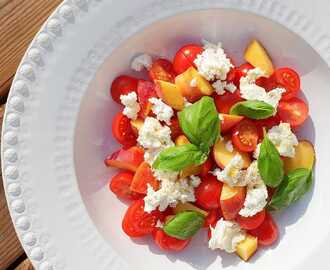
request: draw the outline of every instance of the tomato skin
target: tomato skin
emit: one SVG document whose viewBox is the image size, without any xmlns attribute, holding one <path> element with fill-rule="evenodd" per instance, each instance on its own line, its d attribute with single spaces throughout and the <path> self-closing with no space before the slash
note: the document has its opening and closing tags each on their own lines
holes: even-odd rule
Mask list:
<svg viewBox="0 0 330 270">
<path fill-rule="evenodd" d="M 175 118 L 177 117 L 171 119 L 171 125 L 169 127 L 171 130 L 171 136 L 172 140 L 176 140 L 174 139 L 178 137 L 178 136 L 183 134 L 183 132 L 180 126 L 178 118 Z"/>
<path fill-rule="evenodd" d="M 179 49 L 174 58 L 173 63 L 174 70 L 176 74 L 180 74 L 186 71 L 191 66 L 195 67 L 194 60 L 196 59 L 197 55 L 202 53 L 204 49 L 200 46 L 195 44 L 188 44 Z"/>
<path fill-rule="evenodd" d="M 137 89 L 138 101 L 140 105 L 141 108 L 139 112 L 139 116 L 143 119 L 145 119 L 151 112 L 152 104 L 149 102 L 149 98 L 156 97 L 157 97 L 156 91 L 155 88 L 155 84 L 152 82 L 141 80 L 139 80 L 137 85 Z"/>
<path fill-rule="evenodd" d="M 112 123 L 112 133 L 114 138 L 126 149 L 137 144 L 137 137 L 134 132 L 130 123 L 130 119 L 125 116 L 122 112 L 118 112 L 115 116 Z"/>
<path fill-rule="evenodd" d="M 191 239 L 183 240 L 177 239 L 166 234 L 162 229 L 158 228 L 152 233 L 152 235 L 154 240 L 158 247 L 163 250 L 168 251 L 174 251 L 178 252 L 181 251 L 189 244 L 190 240 Z"/>
<path fill-rule="evenodd" d="M 134 174 L 132 172 L 126 171 L 122 171 L 113 176 L 109 184 L 109 187 L 112 192 L 118 197 L 122 199 L 131 200 L 136 200 L 141 198 L 141 194 L 131 191 L 130 186 L 133 179 Z"/>
<path fill-rule="evenodd" d="M 297 96 L 297 95 L 300 90 L 300 77 L 297 72 L 290 68 L 286 67 L 282 68 L 280 68 L 276 70 L 275 71 L 271 76 L 268 81 L 265 87 L 269 90 L 273 89 L 277 87 L 282 87 L 286 89 L 286 92 L 282 94 L 282 100 L 288 100 L 292 98 Z"/>
<path fill-rule="evenodd" d="M 211 210 L 210 210 L 205 220 L 204 227 L 208 228 L 210 226 L 215 227 L 215 226 L 217 222 L 221 217 L 222 216 L 221 213 L 220 209 L 213 209 Z"/>
<path fill-rule="evenodd" d="M 200 185 L 195 189 L 196 203 L 198 205 L 205 209 L 209 209 L 208 210 L 220 208 L 220 196 L 222 188 L 222 182 L 218 181 L 216 177 L 210 174 L 209 174 L 204 177 L 202 177 L 202 180 Z"/>
<path fill-rule="evenodd" d="M 239 150 L 245 152 L 251 152 L 255 150 L 258 143 L 259 136 L 259 132 L 256 126 L 251 120 L 245 119 L 244 119 L 235 126 L 232 133 L 232 141 L 235 147 Z"/>
<path fill-rule="evenodd" d="M 121 95 L 125 95 L 133 91 L 136 92 L 137 90 L 138 79 L 126 75 L 122 75 L 115 78 L 115 79 L 112 83 L 110 90 L 110 94 L 111 94 L 113 100 L 119 104 L 121 104 L 120 97 Z"/>
<path fill-rule="evenodd" d="M 212 168 L 214 164 L 211 158 L 209 158 L 202 164 L 201 169 L 201 171 L 199 175 L 203 177 L 206 177 L 207 176 L 209 172 Z"/>
<path fill-rule="evenodd" d="M 261 128 L 265 128 L 264 127 L 268 129 L 272 128 L 274 126 L 278 125 L 281 121 L 281 120 L 278 115 L 276 115 L 266 119 L 256 120 L 254 122 L 257 127 L 263 129 Z"/>
<path fill-rule="evenodd" d="M 309 110 L 308 106 L 303 100 L 296 97 L 294 97 L 289 100 L 285 101 L 280 101 L 278 107 L 278 115 L 282 121 L 288 123 L 294 128 L 301 126 L 305 121 L 308 117 Z"/>
<path fill-rule="evenodd" d="M 252 235 L 258 238 L 258 244 L 265 246 L 267 246 L 271 245 L 276 242 L 277 239 L 279 234 L 277 225 L 276 224 L 271 215 L 267 212 L 265 218 L 263 222 L 260 226 L 253 230 L 249 230 L 248 232 Z"/>
<path fill-rule="evenodd" d="M 173 83 L 175 78 L 176 74 L 174 70 L 173 65 L 169 60 L 162 58 L 160 58 L 153 62 L 153 63 L 149 71 L 149 75 L 152 80 L 159 80 L 171 82 Z"/>
<path fill-rule="evenodd" d="M 231 107 L 238 102 L 243 101 L 243 99 L 236 93 L 240 92 L 238 90 L 233 93 L 227 92 L 225 94 L 221 95 L 215 95 L 213 96 L 218 113 L 229 114 Z"/>
<path fill-rule="evenodd" d="M 236 221 L 240 226 L 242 228 L 248 230 L 252 230 L 258 228 L 263 222 L 265 220 L 266 212 L 267 211 L 263 210 L 262 211 L 253 216 L 249 217 L 244 217 L 239 215 L 236 217 Z"/>
<path fill-rule="evenodd" d="M 150 166 L 147 162 L 142 162 L 144 163 L 141 163 L 136 172 L 131 182 L 131 186 L 130 187 L 132 191 L 138 193 L 143 194 L 147 194 L 147 188 L 148 184 L 155 190 L 159 190 L 159 182 L 154 176 Z"/>
<path fill-rule="evenodd" d="M 130 205 L 125 214 L 122 223 L 122 228 L 125 233 L 130 237 L 139 237 L 147 235 L 152 233 L 156 227 L 157 222 L 161 214 L 157 209 L 149 213 L 144 212 L 144 199 L 139 200 L 135 201 Z"/>
</svg>

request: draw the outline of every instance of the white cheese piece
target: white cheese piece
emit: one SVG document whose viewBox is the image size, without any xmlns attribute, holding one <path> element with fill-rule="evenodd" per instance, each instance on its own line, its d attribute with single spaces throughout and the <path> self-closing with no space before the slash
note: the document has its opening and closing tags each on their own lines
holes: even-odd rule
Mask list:
<svg viewBox="0 0 330 270">
<path fill-rule="evenodd" d="M 239 225 L 235 222 L 229 221 L 225 221 L 222 217 L 217 223 L 215 227 L 215 228 L 210 227 L 211 231 L 211 237 L 208 243 L 210 249 L 214 250 L 217 249 L 223 250 L 229 253 L 232 253 L 236 251 L 236 248 L 238 244 L 246 238 L 246 234 L 244 230 L 241 229 Z"/>
<path fill-rule="evenodd" d="M 209 43 L 205 45 L 204 50 L 201 54 L 197 55 L 196 59 L 194 61 L 199 73 L 208 80 L 210 81 L 218 79 L 225 80 L 227 76 L 227 74 L 233 66 L 230 61 L 230 60 L 226 55 L 222 47 L 221 43 L 215 44 Z"/>
<path fill-rule="evenodd" d="M 149 102 L 153 105 L 152 107 L 152 111 L 156 116 L 156 117 L 159 121 L 163 121 L 168 125 L 172 124 L 171 123 L 171 121 L 170 121 L 174 114 L 174 112 L 172 108 L 166 104 L 160 99 L 156 98 L 149 98 Z"/>
<path fill-rule="evenodd" d="M 137 119 L 138 112 L 140 111 L 140 106 L 138 102 L 137 101 L 137 94 L 133 91 L 125 95 L 121 95 L 120 98 L 121 102 L 125 107 L 123 111 L 123 114 L 127 116 L 129 118 L 135 120 Z"/>
<path fill-rule="evenodd" d="M 291 131 L 290 124 L 286 123 L 281 123 L 277 126 L 275 126 L 271 128 L 268 132 L 268 137 L 273 143 L 279 152 L 281 156 L 287 157 L 291 157 L 291 158 L 295 156 L 295 148 L 298 144 L 298 142 L 297 138 L 293 132 Z"/>
<path fill-rule="evenodd" d="M 246 178 L 245 180 L 246 171 L 242 170 L 243 166 L 243 160 L 241 156 L 242 155 L 236 154 L 231 160 L 226 167 L 222 171 L 219 169 L 214 170 L 213 173 L 217 178 L 218 180 L 227 184 L 230 186 L 246 186 Z"/>
<path fill-rule="evenodd" d="M 195 176 L 193 175 L 191 176 L 190 177 L 190 184 L 195 188 L 199 186 L 201 182 L 201 180 L 199 176 Z"/>
<path fill-rule="evenodd" d="M 225 92 L 225 82 L 220 81 L 222 80 L 219 80 L 215 81 L 212 85 L 216 93 L 216 94 L 221 95 L 225 94 L 226 90 Z"/>
<path fill-rule="evenodd" d="M 139 135 L 137 140 L 139 144 L 145 148 L 149 148 L 153 149 L 162 148 L 175 145 L 171 139 L 171 131 L 169 127 L 167 126 L 162 126 L 160 122 L 156 119 L 152 117 L 147 117 L 144 122 L 143 126 L 141 127 L 139 131 Z"/>
<path fill-rule="evenodd" d="M 142 71 L 144 68 L 149 69 L 151 68 L 152 64 L 152 58 L 150 55 L 146 54 L 141 54 L 134 58 L 131 63 L 131 68 L 136 71 Z"/>
<path fill-rule="evenodd" d="M 232 93 L 234 93 L 237 89 L 236 85 L 232 83 L 226 83 L 225 88 L 226 90 Z"/>
<path fill-rule="evenodd" d="M 226 150 L 230 152 L 233 152 L 234 150 L 234 148 L 231 140 L 228 140 L 226 144 L 225 145 Z"/>
</svg>

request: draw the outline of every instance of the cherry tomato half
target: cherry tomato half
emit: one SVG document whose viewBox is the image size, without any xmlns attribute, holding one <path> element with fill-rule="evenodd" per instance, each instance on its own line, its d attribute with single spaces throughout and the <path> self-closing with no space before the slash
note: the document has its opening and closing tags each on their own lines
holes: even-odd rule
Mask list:
<svg viewBox="0 0 330 270">
<path fill-rule="evenodd" d="M 286 101 L 280 101 L 278 107 L 278 114 L 280 118 L 283 122 L 289 123 L 292 127 L 296 127 L 300 126 L 304 123 L 308 116 L 309 110 L 308 105 L 302 100 L 296 97 Z"/>
<path fill-rule="evenodd" d="M 133 237 L 140 237 L 146 235 L 151 234 L 155 228 L 161 214 L 158 210 L 153 211 L 149 213 L 144 212 L 144 199 L 139 199 L 141 200 L 134 201 L 130 207 L 127 210 L 123 219 L 122 224 L 122 229 L 128 236 Z"/>
<path fill-rule="evenodd" d="M 134 200 L 140 199 L 142 197 L 141 194 L 131 191 L 130 186 L 133 179 L 134 175 L 132 172 L 126 171 L 122 171 L 113 176 L 110 183 L 109 187 L 112 192 L 116 194 L 119 198 L 123 199 Z"/>
<path fill-rule="evenodd" d="M 122 112 L 118 112 L 120 113 L 117 113 L 113 120 L 112 125 L 112 132 L 115 139 L 126 148 L 136 145 L 136 140 L 137 138 L 134 132 L 130 123 L 130 119 L 125 116 Z"/>
<path fill-rule="evenodd" d="M 300 90 L 300 78 L 297 72 L 290 68 L 284 67 L 285 68 L 280 68 L 275 71 L 271 76 L 268 81 L 265 87 L 269 90 L 273 89 L 277 87 L 282 87 L 286 89 L 286 91 L 282 96 L 282 100 L 288 100 L 296 96 Z"/>
<path fill-rule="evenodd" d="M 239 150 L 245 152 L 251 152 L 255 150 L 258 143 L 259 136 L 259 132 L 257 127 L 256 126 L 251 120 L 245 119 L 244 119 L 235 126 L 233 130 L 232 137 L 232 141 L 235 147 Z"/>
<path fill-rule="evenodd" d="M 239 92 L 238 90 L 233 93 L 227 92 L 225 94 L 221 95 L 214 95 L 214 99 L 216 107 L 219 113 L 228 114 L 229 114 L 231 107 L 238 102 L 243 101 L 243 99 L 235 92 Z"/>
<path fill-rule="evenodd" d="M 149 71 L 149 76 L 150 76 L 152 80 L 159 80 L 171 82 L 173 83 L 176 75 L 174 69 L 173 70 L 173 65 L 170 61 L 166 59 L 160 58 L 153 62 L 153 63 Z"/>
<path fill-rule="evenodd" d="M 177 252 L 182 250 L 189 244 L 190 240 L 191 239 L 183 240 L 177 239 L 168 235 L 161 229 L 157 228 L 152 234 L 153 238 L 155 242 L 159 247 L 161 249 L 167 251 L 177 251 Z"/>
<path fill-rule="evenodd" d="M 198 205 L 205 209 L 215 209 L 220 208 L 220 196 L 222 188 L 222 182 L 218 181 L 216 177 L 210 174 L 209 174 L 204 177 L 202 177 L 202 180 L 200 185 L 195 189 L 196 203 Z"/>
<path fill-rule="evenodd" d="M 214 164 L 211 158 L 209 157 L 201 166 L 201 170 L 199 175 L 203 177 L 207 176 L 209 172 L 212 168 Z"/>
<path fill-rule="evenodd" d="M 220 209 L 211 209 L 205 219 L 204 227 L 208 227 L 207 228 L 210 226 L 215 227 L 215 226 L 217 222 L 221 217 L 222 216 L 221 213 Z"/>
<path fill-rule="evenodd" d="M 111 95 L 113 100 L 118 103 L 121 104 L 120 97 L 121 95 L 125 95 L 133 91 L 136 92 L 137 89 L 138 79 L 131 77 L 132 76 L 120 75 L 122 76 L 118 76 L 112 83 L 110 90 Z"/>
<path fill-rule="evenodd" d="M 194 61 L 198 54 L 200 54 L 203 52 L 203 48 L 201 46 L 194 44 L 188 44 L 190 45 L 186 45 L 179 49 L 174 58 L 173 63 L 174 70 L 176 74 L 180 74 L 187 70 L 191 66 L 195 67 Z"/>
<path fill-rule="evenodd" d="M 182 130 L 180 126 L 178 118 L 177 119 L 176 117 L 171 119 L 171 125 L 169 126 L 171 130 L 171 136 L 174 141 L 179 135 L 183 134 Z"/>
<path fill-rule="evenodd" d="M 253 216 L 249 217 L 245 217 L 238 215 L 236 219 L 236 222 L 239 224 L 241 228 L 248 230 L 252 230 L 257 228 L 262 224 L 264 220 L 266 215 L 266 211 L 264 210 L 262 210 L 262 211 Z"/>
<path fill-rule="evenodd" d="M 276 242 L 277 239 L 279 234 L 277 225 L 276 224 L 271 215 L 267 212 L 264 220 L 262 224 L 257 228 L 253 230 L 249 230 L 248 232 L 252 235 L 258 238 L 258 244 L 265 246 L 267 246 L 271 245 Z"/>
</svg>

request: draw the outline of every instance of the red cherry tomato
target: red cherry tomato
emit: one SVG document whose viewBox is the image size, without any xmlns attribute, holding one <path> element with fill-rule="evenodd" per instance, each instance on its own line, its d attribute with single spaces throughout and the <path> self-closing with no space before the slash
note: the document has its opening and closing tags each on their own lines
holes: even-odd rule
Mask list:
<svg viewBox="0 0 330 270">
<path fill-rule="evenodd" d="M 208 227 L 210 226 L 215 227 L 215 226 L 217 222 L 221 217 L 221 214 L 220 209 L 214 209 L 210 210 L 205 220 L 204 227 Z"/>
<path fill-rule="evenodd" d="M 111 95 L 113 100 L 118 103 L 121 104 L 120 97 L 121 95 L 125 95 L 133 91 L 136 92 L 137 89 L 138 79 L 131 77 L 132 76 L 120 75 L 122 76 L 118 76 L 112 83 L 110 90 Z"/>
<path fill-rule="evenodd" d="M 155 228 L 158 220 L 162 214 L 157 210 L 153 211 L 149 213 L 144 212 L 144 199 L 139 199 L 141 200 L 134 201 L 130 207 L 127 210 L 123 219 L 122 224 L 122 229 L 128 236 L 133 237 L 140 237 L 146 235 L 151 234 Z"/>
<path fill-rule="evenodd" d="M 204 177 L 202 177 L 202 180 L 200 185 L 195 189 L 196 203 L 200 206 L 205 209 L 215 209 L 220 208 L 220 196 L 222 188 L 222 183 L 218 181 L 216 177 L 210 174 L 209 174 Z"/>
<path fill-rule="evenodd" d="M 281 120 L 278 115 L 276 115 L 266 119 L 256 120 L 254 122 L 257 127 L 262 129 L 262 128 L 266 127 L 265 128 L 269 129 L 276 125 L 278 125 L 281 121 Z"/>
<path fill-rule="evenodd" d="M 245 119 L 244 119 L 235 126 L 233 130 L 232 137 L 232 141 L 235 147 L 239 150 L 245 152 L 251 152 L 255 150 L 258 143 L 259 135 L 259 134 L 258 130 L 256 126 L 251 120 Z"/>
<path fill-rule="evenodd" d="M 264 210 L 262 210 L 262 211 L 253 216 L 249 217 L 245 217 L 238 215 L 236 219 L 236 222 L 239 224 L 241 228 L 248 230 L 252 230 L 257 228 L 262 224 L 264 220 L 266 215 L 266 211 Z"/>
<path fill-rule="evenodd" d="M 207 176 L 209 172 L 212 168 L 214 164 L 213 163 L 212 159 L 210 158 L 208 158 L 201 166 L 201 171 L 199 175 L 203 177 Z"/>
<path fill-rule="evenodd" d="M 266 88 L 269 90 L 273 89 L 277 87 L 282 87 L 286 89 L 286 91 L 282 96 L 282 100 L 288 100 L 296 96 L 300 90 L 300 78 L 297 72 L 292 69 L 286 67 L 284 68 L 280 68 L 275 71 L 268 80 L 266 84 Z"/>
<path fill-rule="evenodd" d="M 134 132 L 130 123 L 130 119 L 126 117 L 123 113 L 119 112 L 120 113 L 117 113 L 113 120 L 112 125 L 112 132 L 115 139 L 126 148 L 136 145 L 136 140 L 137 138 Z"/>
<path fill-rule="evenodd" d="M 134 176 L 135 175 L 131 172 L 127 171 L 123 171 L 118 173 L 112 177 L 109 187 L 112 192 L 116 194 L 119 198 L 123 199 L 134 200 L 140 199 L 142 197 L 141 194 L 131 191 L 130 186 Z"/>
<path fill-rule="evenodd" d="M 179 135 L 183 134 L 182 130 L 180 126 L 178 118 L 172 118 L 171 121 L 171 125 L 169 126 L 171 130 L 171 136 L 174 141 Z"/>
<path fill-rule="evenodd" d="M 249 230 L 248 232 L 252 235 L 258 238 L 258 244 L 265 246 L 268 246 L 273 244 L 277 239 L 279 234 L 277 225 L 276 224 L 271 215 L 267 212 L 264 220 L 262 224 L 257 228 L 253 230 Z"/>
<path fill-rule="evenodd" d="M 153 63 L 149 71 L 149 74 L 152 80 L 159 80 L 171 82 L 175 82 L 174 81 L 176 75 L 174 69 L 173 70 L 173 65 L 170 61 L 166 59 L 160 58 L 153 62 Z"/>
<path fill-rule="evenodd" d="M 238 102 L 243 101 L 243 99 L 239 97 L 239 94 L 237 94 L 238 90 L 233 93 L 227 92 L 225 94 L 221 95 L 214 95 L 214 99 L 216 107 L 219 113 L 228 114 L 229 114 L 231 107 Z"/>
<path fill-rule="evenodd" d="M 195 67 L 194 61 L 198 54 L 200 54 L 203 52 L 203 48 L 201 46 L 194 44 L 188 44 L 190 45 L 186 45 L 179 49 L 174 58 L 173 64 L 174 70 L 176 74 L 180 74 L 187 70 L 191 66 Z"/>
<path fill-rule="evenodd" d="M 152 106 L 150 102 L 149 103 L 149 98 L 156 97 L 157 97 L 156 91 L 155 88 L 155 84 L 152 82 L 143 80 L 139 80 L 138 82 L 137 89 L 138 101 L 140 105 L 141 109 L 139 112 L 139 116 L 144 119 L 153 112 L 151 112 Z"/>
<path fill-rule="evenodd" d="M 309 110 L 308 105 L 302 100 L 296 97 L 286 101 L 280 101 L 279 105 L 278 106 L 278 114 L 280 118 L 283 122 L 289 123 L 292 127 L 296 127 L 300 126 L 304 123 L 308 116 Z"/>
<path fill-rule="evenodd" d="M 177 251 L 177 252 L 182 250 L 189 244 L 190 240 L 191 239 L 183 240 L 177 239 L 168 235 L 161 229 L 157 228 L 152 234 L 153 238 L 155 242 L 159 247 L 161 249 L 167 251 Z"/>
</svg>

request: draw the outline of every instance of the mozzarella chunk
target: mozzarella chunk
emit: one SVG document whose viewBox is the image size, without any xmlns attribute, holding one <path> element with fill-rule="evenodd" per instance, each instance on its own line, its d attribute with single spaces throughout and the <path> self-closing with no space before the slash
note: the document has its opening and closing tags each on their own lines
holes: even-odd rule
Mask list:
<svg viewBox="0 0 330 270">
<path fill-rule="evenodd" d="M 156 98 L 149 98 L 149 102 L 153 105 L 152 107 L 152 111 L 156 116 L 159 121 L 163 121 L 168 125 L 170 125 L 170 121 L 174 114 L 174 112 L 172 108 L 166 104 L 160 99 Z"/>
<path fill-rule="evenodd" d="M 151 68 L 152 64 L 152 58 L 150 55 L 146 54 L 141 54 L 134 58 L 131 63 L 131 68 L 136 71 L 142 71 L 144 68 L 149 69 Z"/>
<path fill-rule="evenodd" d="M 233 66 L 230 61 L 230 60 L 226 55 L 222 47 L 221 43 L 216 44 L 207 43 L 204 47 L 204 51 L 196 57 L 194 61 L 199 73 L 208 80 L 210 81 L 218 79 L 225 80 L 227 76 L 227 74 Z"/>
<path fill-rule="evenodd" d="M 137 101 L 137 94 L 133 91 L 125 95 L 121 95 L 120 98 L 121 102 L 125 107 L 123 111 L 123 114 L 127 116 L 129 118 L 135 120 L 137 119 L 138 112 L 140 111 L 140 106 L 138 102 Z"/>
<path fill-rule="evenodd" d="M 210 227 L 211 231 L 211 237 L 208 244 L 210 249 L 214 250 L 217 249 L 224 250 L 229 253 L 232 253 L 236 251 L 236 248 L 238 244 L 246 238 L 246 234 L 244 230 L 241 229 L 239 225 L 235 222 L 229 221 L 225 221 L 222 217 L 217 223 L 215 227 L 215 228 Z"/>
</svg>

